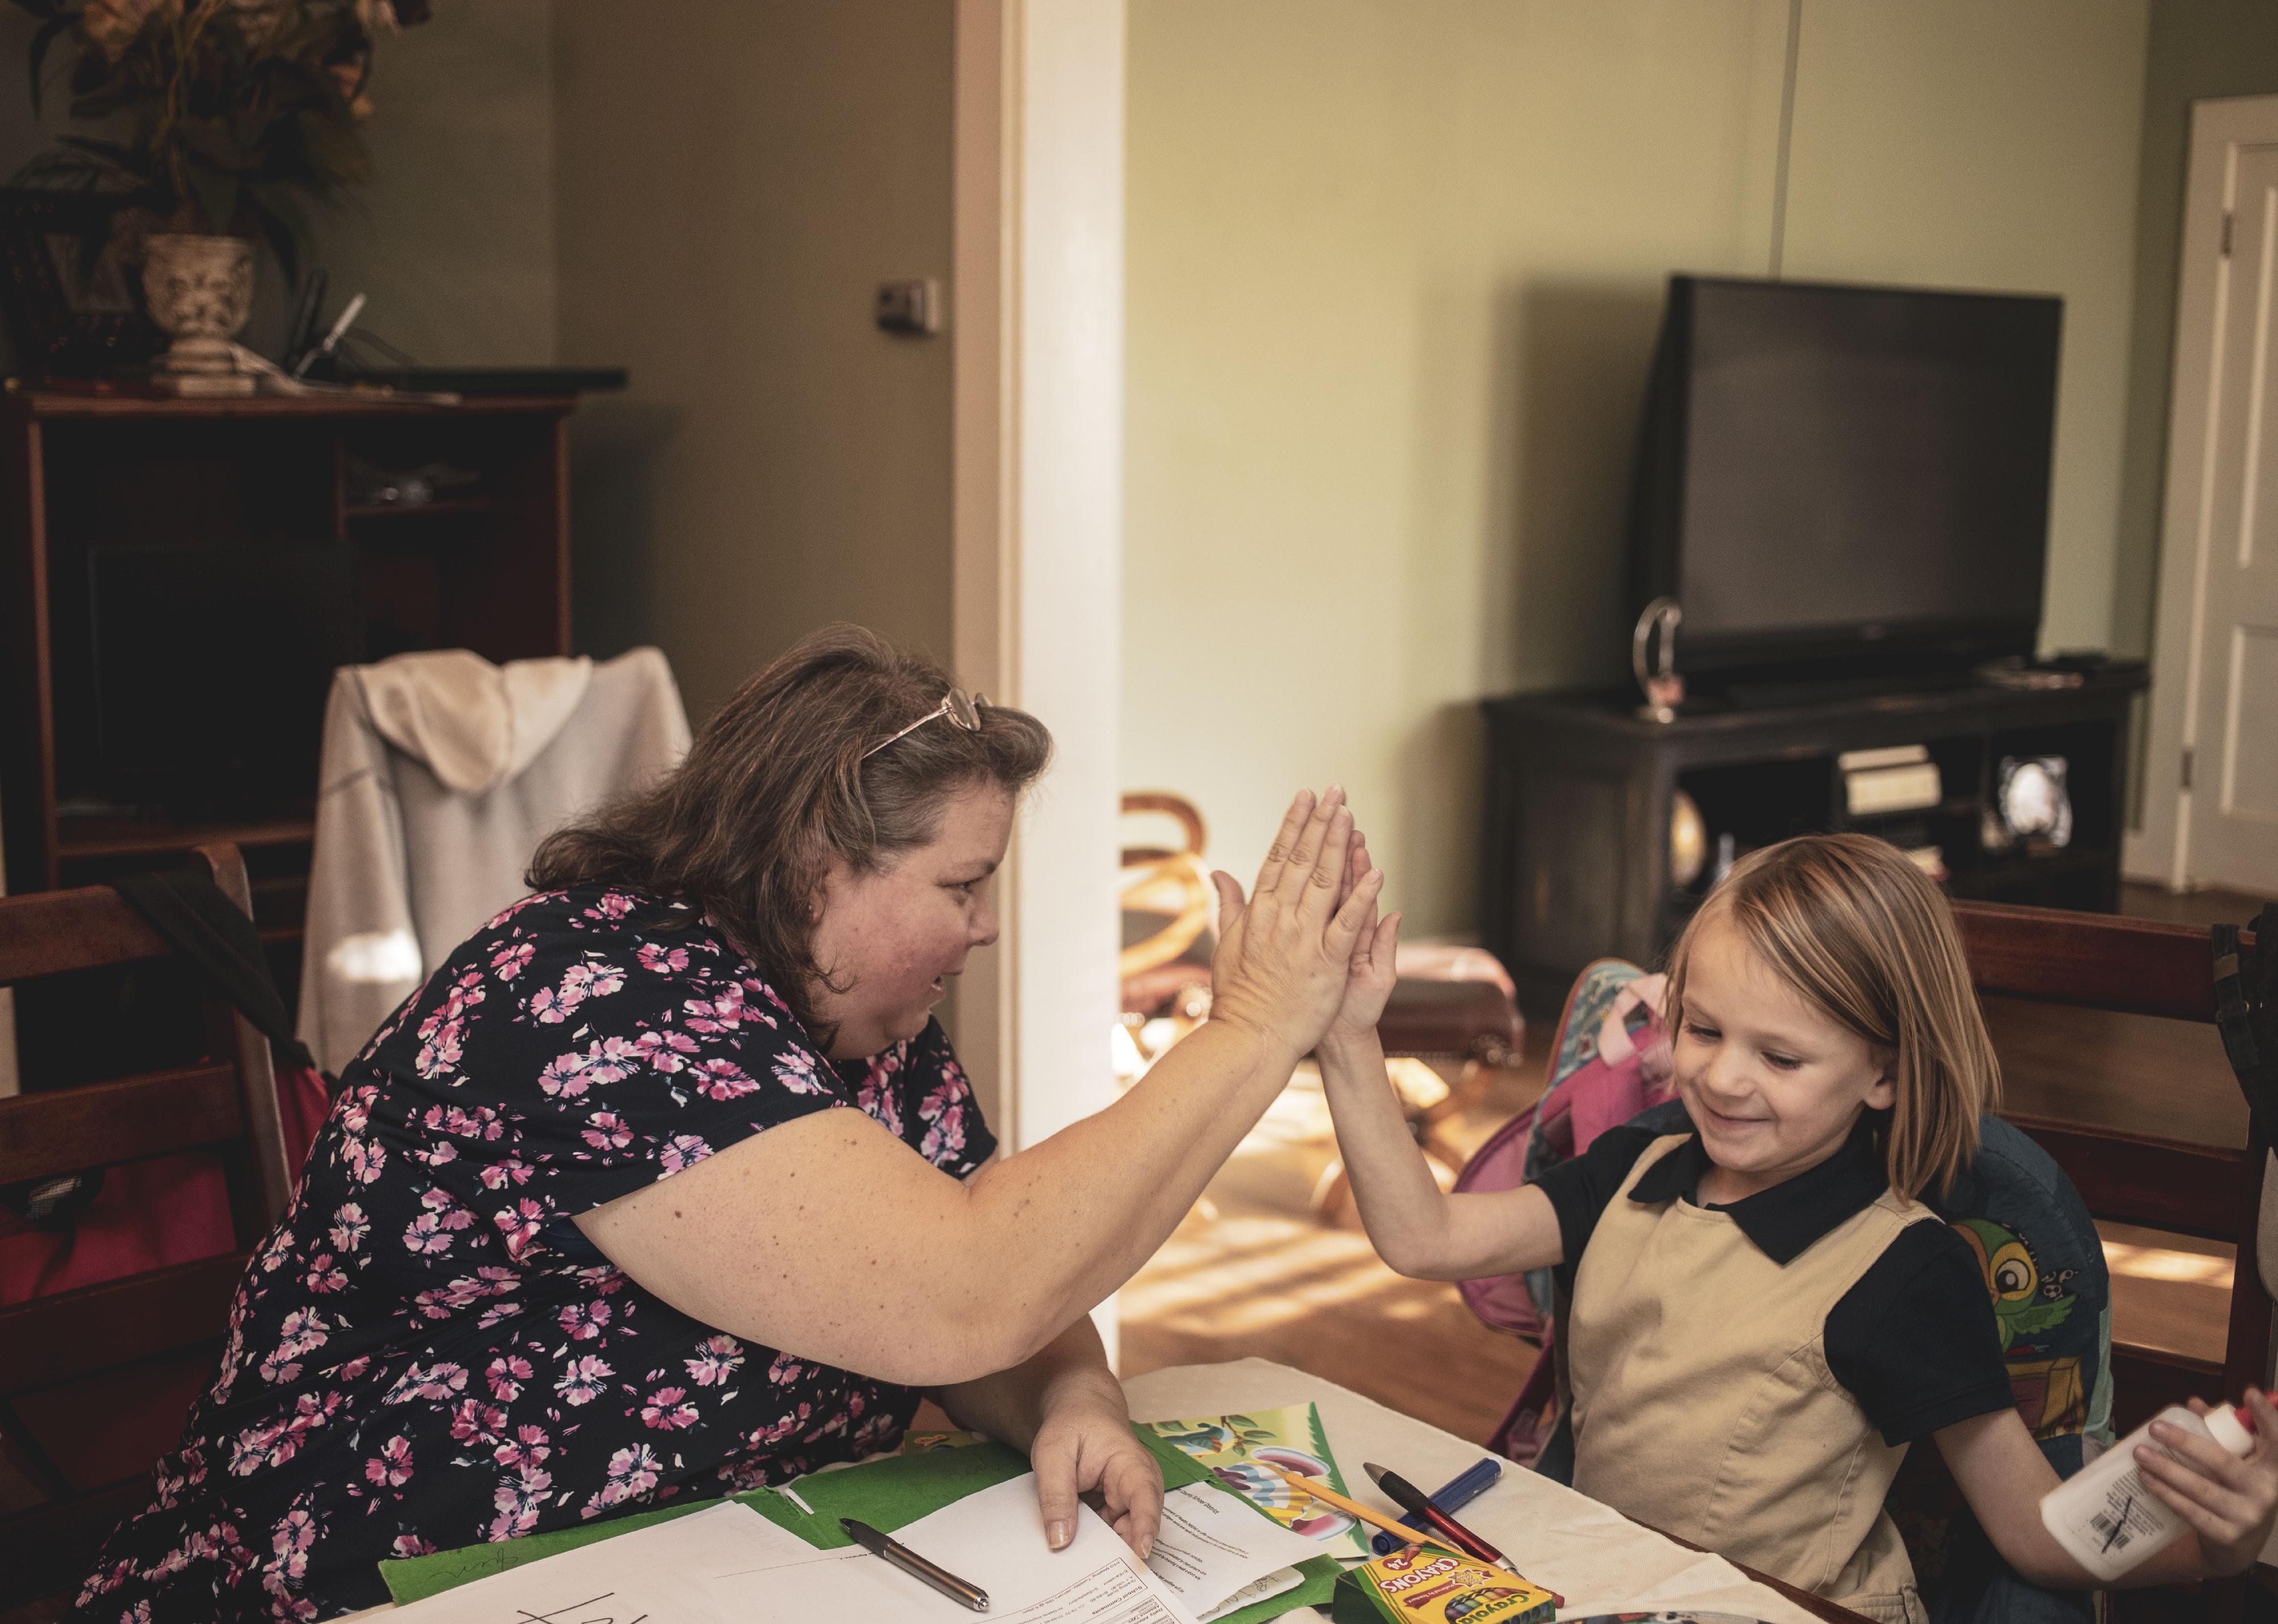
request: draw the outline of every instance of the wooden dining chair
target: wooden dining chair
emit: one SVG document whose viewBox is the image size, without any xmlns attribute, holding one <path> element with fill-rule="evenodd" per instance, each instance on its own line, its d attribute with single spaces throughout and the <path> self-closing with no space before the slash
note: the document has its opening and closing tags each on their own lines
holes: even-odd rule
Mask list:
<svg viewBox="0 0 2278 1624">
<path fill-rule="evenodd" d="M 177 1441 L 187 1407 L 211 1380 L 236 1282 L 248 1254 L 282 1211 L 290 1191 L 268 1041 L 224 1001 L 205 998 L 192 1064 L 0 1099 L 0 1186 L 14 1186 L 198 1150 L 215 1155 L 227 1186 L 233 1247 L 224 1253 L 0 1307 L 0 1624 L 59 1617 L 114 1524 L 143 1504 L 151 1464 Z M 112 888 L 100 886 L 0 898 L 0 985 L 16 986 L 172 959 L 173 950 Z M 249 912 L 246 870 L 233 845 L 195 849 L 218 888 Z M 3 1208 L 0 1222 L 21 1224 Z"/>
<path fill-rule="evenodd" d="M 2236 1399 L 2270 1380 L 2272 1303 L 2258 1265 L 2257 1238 L 2268 1147 L 2250 1124 L 2240 1143 L 2198 1142 L 2141 1132 L 2141 1112 L 2129 1127 L 2098 1119 L 2109 1114 L 2084 1093 L 2075 1102 L 2037 1090 L 2037 1111 L 2002 1110 L 2003 1117 L 2041 1145 L 2070 1178 L 2093 1218 L 2227 1243 L 2236 1248 L 2224 1349 L 2220 1360 L 2115 1338 L 2112 1349 L 2114 1425 L 2123 1435 L 2160 1408 L 2190 1397 Z M 2204 1025 L 2206 1065 L 2228 1070 L 2213 1022 L 2216 1008 L 2211 934 L 2207 928 L 2052 910 L 1958 903 L 1953 908 L 1979 995 Z M 2236 1617 L 2244 1605 L 2245 1581 L 2206 1588 L 2204 1617 Z M 2124 1080 L 2140 1096 L 2154 1096 L 2179 1086 L 2173 1077 L 2145 1076 Z"/>
</svg>

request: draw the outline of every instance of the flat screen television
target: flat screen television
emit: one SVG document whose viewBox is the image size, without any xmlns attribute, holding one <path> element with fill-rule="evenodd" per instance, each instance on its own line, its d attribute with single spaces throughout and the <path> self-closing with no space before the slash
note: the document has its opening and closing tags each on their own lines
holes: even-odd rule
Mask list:
<svg viewBox="0 0 2278 1624">
<path fill-rule="evenodd" d="M 1677 661 L 1686 673 L 1965 671 L 1984 659 L 2034 652 L 2040 622 L 2062 305 L 2058 298 L 1709 278 L 1673 275 L 1641 425 L 1630 520 L 1631 607 L 1673 596 L 1684 612 Z"/>
</svg>

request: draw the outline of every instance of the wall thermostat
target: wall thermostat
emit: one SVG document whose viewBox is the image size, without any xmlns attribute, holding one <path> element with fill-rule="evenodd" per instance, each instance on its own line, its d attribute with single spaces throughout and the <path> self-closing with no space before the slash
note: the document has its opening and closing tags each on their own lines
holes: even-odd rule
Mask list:
<svg viewBox="0 0 2278 1624">
<path fill-rule="evenodd" d="M 940 283 L 934 278 L 881 283 L 876 294 L 875 316 L 877 326 L 885 332 L 906 335 L 929 336 L 938 333 L 941 324 L 941 305 Z"/>
</svg>

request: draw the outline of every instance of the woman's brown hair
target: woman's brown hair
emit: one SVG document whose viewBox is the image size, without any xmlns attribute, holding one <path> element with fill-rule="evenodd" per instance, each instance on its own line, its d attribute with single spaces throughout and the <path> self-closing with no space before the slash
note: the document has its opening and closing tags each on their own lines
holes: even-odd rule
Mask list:
<svg viewBox="0 0 2278 1624">
<path fill-rule="evenodd" d="M 547 837 L 534 854 L 526 883 L 540 892 L 600 883 L 645 890 L 685 903 L 724 931 L 821 1042 L 830 1037 L 816 1020 L 809 988 L 828 974 L 814 957 L 814 911 L 832 857 L 860 874 L 936 837 L 944 801 L 966 787 L 990 783 L 1017 796 L 1043 771 L 1051 751 L 1048 729 L 1028 713 L 990 705 L 981 710 L 977 733 L 938 717 L 866 759 L 865 752 L 941 704 L 952 682 L 943 667 L 855 626 L 834 626 L 811 635 L 750 678 L 706 721 L 681 765 L 660 782 Z"/>
<path fill-rule="evenodd" d="M 1798 837 L 1752 853 L 1734 866 L 1690 923 L 1670 956 L 1665 1015 L 1671 1033 L 1682 1031 L 1685 980 L 1691 950 L 1709 923 L 1725 920 L 1777 974 L 1830 1018 L 1891 1057 L 1896 1094 L 1885 1135 L 1885 1157 L 1892 1186 L 1909 1198 L 1945 1188 L 1978 1148 L 1980 1115 L 1998 1103 L 2000 1074 L 1950 910 L 1935 884 L 1893 845 L 1862 835 L 1843 834 Z"/>
</svg>

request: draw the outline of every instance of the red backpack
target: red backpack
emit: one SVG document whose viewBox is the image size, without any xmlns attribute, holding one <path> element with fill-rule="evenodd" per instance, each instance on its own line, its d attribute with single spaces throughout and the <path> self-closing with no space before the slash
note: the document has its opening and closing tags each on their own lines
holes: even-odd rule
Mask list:
<svg viewBox="0 0 2278 1624">
<path fill-rule="evenodd" d="M 217 1153 L 203 1151 L 148 1158 L 0 1193 L 0 1206 L 19 1221 L 0 1233 L 0 1307 L 229 1252 L 235 1248 L 226 1183 Z M 252 921 L 203 873 L 184 870 L 124 876 L 111 882 L 119 894 L 270 1041 L 287 1169 L 296 1178 L 332 1102 L 333 1084 L 295 1038 Z"/>
</svg>

